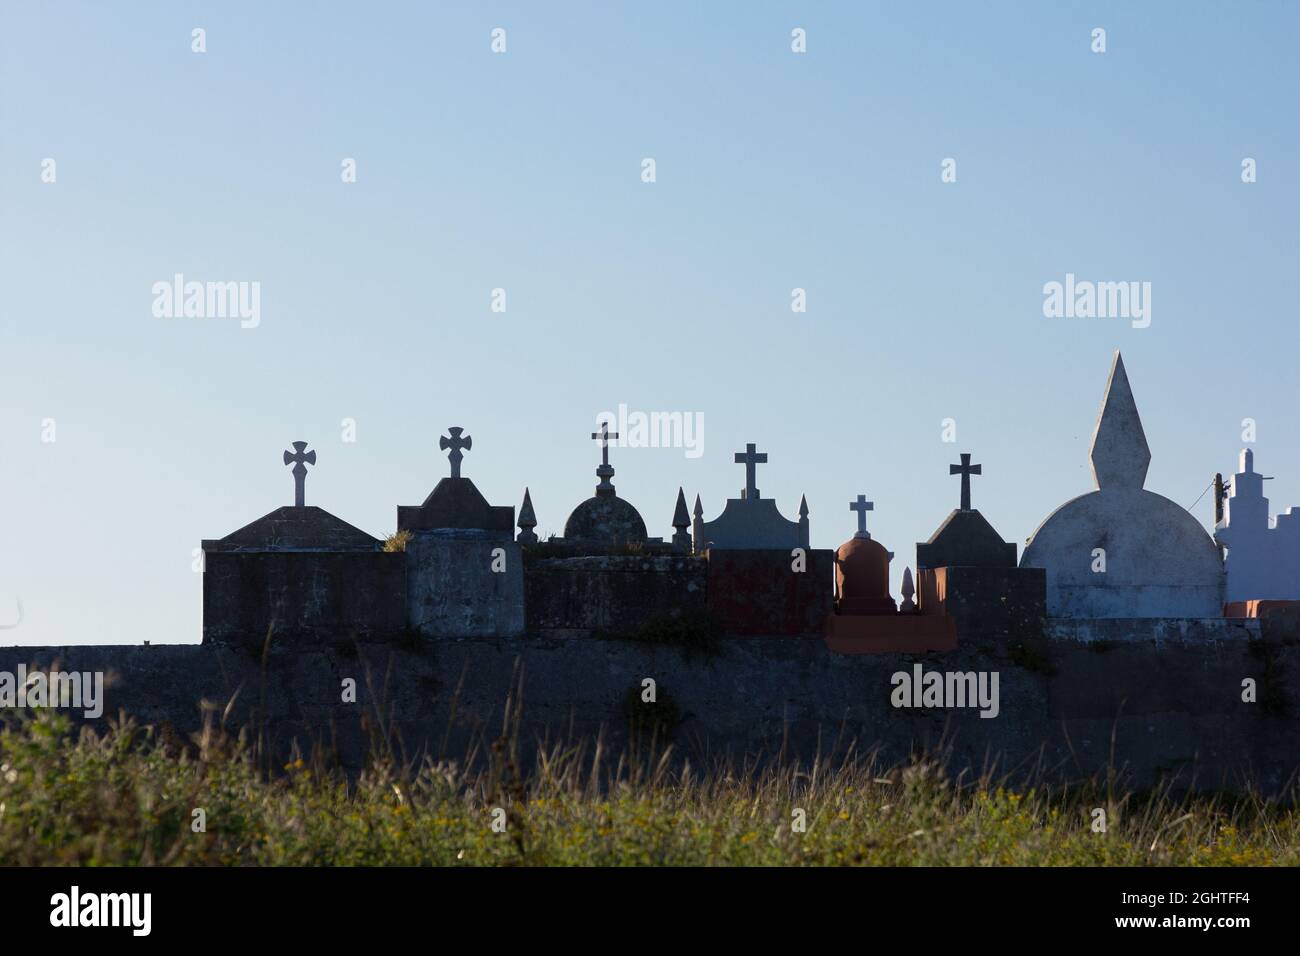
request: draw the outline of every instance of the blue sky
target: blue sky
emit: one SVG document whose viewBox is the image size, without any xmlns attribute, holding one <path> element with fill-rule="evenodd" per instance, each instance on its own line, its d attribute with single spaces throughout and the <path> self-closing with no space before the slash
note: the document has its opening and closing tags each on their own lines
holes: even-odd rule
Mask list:
<svg viewBox="0 0 1300 956">
<path fill-rule="evenodd" d="M 714 517 L 745 478 L 732 454 L 750 440 L 771 455 L 758 484 L 791 518 L 807 494 L 814 547 L 836 547 L 855 529 L 848 502 L 861 491 L 876 502 L 872 533 L 895 552 L 894 580 L 959 498 L 947 466 L 967 450 L 984 466 L 973 500 L 1006 538 L 1021 544 L 1054 507 L 1091 487 L 1086 450 L 1114 348 L 1122 348 L 1153 456 L 1147 487 L 1189 506 L 1217 470 L 1233 471 L 1244 417 L 1258 421 L 1257 461 L 1277 511 L 1300 501 L 1296 292 L 1300 166 L 1298 3 L 989 4 L 701 3 L 612 4 L 42 3 L 6 0 L 0 21 L 0 597 L 22 599 L 25 621 L 2 639 L 34 643 L 198 640 L 202 593 L 191 550 L 293 500 L 293 482 L 279 455 L 299 438 L 319 451 L 307 499 L 378 536 L 394 530 L 396 505 L 419 503 L 447 467 L 436 438 L 455 423 L 475 439 L 463 469 L 493 503 L 517 505 L 529 485 L 542 533 L 555 532 L 595 484 L 594 416 L 614 407 L 702 414 L 705 454 L 689 459 L 681 449 L 612 449 L 617 487 L 665 537 L 679 484 Z M 1152 322 L 1044 318 L 1042 286 L 1070 272 L 1084 279 L 1152 283 Z M 261 321 L 154 318 L 151 286 L 174 276 L 261 283 Z M 807 30 L 808 53 L 790 52 L 792 28 Z M 1258 183 L 1241 183 L 1242 158 L 1258 161 Z M 957 183 L 939 182 L 943 158 L 957 159 Z M 1107 53 L 1090 52 L 1092 28 L 1107 29 Z M 358 182 L 341 183 L 342 158 L 357 159 Z M 791 312 L 792 288 L 807 289 L 808 312 Z M 207 30 L 207 53 L 191 53 L 192 28 Z M 490 52 L 494 27 L 507 30 L 507 53 Z M 490 311 L 491 289 L 507 290 L 507 312 Z M 657 182 L 641 182 L 642 158 L 656 159 Z M 943 419 L 956 419 L 957 443 L 941 441 Z M 43 159 L 56 160 L 57 182 L 41 182 Z M 356 442 L 342 442 L 342 419 L 356 420 Z"/>
</svg>

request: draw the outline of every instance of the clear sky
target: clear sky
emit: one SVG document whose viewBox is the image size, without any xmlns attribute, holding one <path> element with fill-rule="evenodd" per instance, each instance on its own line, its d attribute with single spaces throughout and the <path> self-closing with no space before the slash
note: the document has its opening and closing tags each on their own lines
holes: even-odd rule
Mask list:
<svg viewBox="0 0 1300 956">
<path fill-rule="evenodd" d="M 418 504 L 448 468 L 436 438 L 454 424 L 474 438 L 463 468 L 492 503 L 517 505 L 529 485 L 542 533 L 555 532 L 596 483 L 595 415 L 618 407 L 703 415 L 704 450 L 612 448 L 618 493 L 640 508 L 652 535 L 667 535 L 679 484 L 714 518 L 745 477 L 731 456 L 751 440 L 770 455 L 758 485 L 791 518 L 806 492 L 814 547 L 836 547 L 855 530 L 848 502 L 861 491 L 875 501 L 872 533 L 895 553 L 894 581 L 959 498 L 947 466 L 967 450 L 984 466 L 973 500 L 1006 539 L 1022 543 L 1053 508 L 1092 487 L 1086 452 L 1114 348 L 1122 349 L 1153 455 L 1147 487 L 1190 506 L 1216 471 L 1233 471 L 1244 417 L 1258 421 L 1257 462 L 1276 511 L 1300 502 L 1300 344 L 1296 298 L 1300 197 L 1300 3 L 1190 3 L 152 3 L 3 1 L 0 32 L 0 624 L 26 614 L 1 642 L 198 641 L 202 587 L 191 552 L 293 499 L 281 452 L 300 438 L 319 452 L 306 499 L 379 537 L 394 530 L 397 504 Z M 1043 285 L 1069 273 L 1088 280 L 1151 282 L 1151 321 L 1043 317 Z M 260 321 L 154 317 L 152 285 L 179 273 L 192 280 L 260 282 Z M 807 30 L 807 53 L 790 51 L 793 28 Z M 807 289 L 807 312 L 791 312 L 793 288 Z M 206 29 L 207 53 L 191 52 L 193 28 Z M 946 157 L 957 160 L 957 182 L 939 181 Z M 491 30 L 506 30 L 506 53 L 491 52 Z M 1091 52 L 1093 28 L 1106 29 L 1106 53 Z M 1241 182 L 1245 157 L 1256 159 L 1258 182 Z M 506 313 L 491 311 L 492 289 L 506 289 Z M 341 182 L 346 157 L 357 160 L 357 182 Z M 645 157 L 655 159 L 657 182 L 641 182 Z M 956 420 L 956 444 L 942 441 L 943 419 Z M 1194 511 L 1210 524 L 1210 495 Z"/>
</svg>

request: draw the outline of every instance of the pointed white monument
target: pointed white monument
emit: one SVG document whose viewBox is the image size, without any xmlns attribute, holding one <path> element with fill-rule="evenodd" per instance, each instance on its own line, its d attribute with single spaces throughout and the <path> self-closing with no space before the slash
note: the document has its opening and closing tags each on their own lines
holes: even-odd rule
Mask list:
<svg viewBox="0 0 1300 956">
<path fill-rule="evenodd" d="M 1217 547 L 1204 529 L 1189 512 L 1171 500 L 1143 488 L 1151 456 L 1122 359 L 1117 350 L 1093 437 L 1090 455 L 1096 490 L 1067 502 L 1046 519 L 1026 544 L 1020 566 L 1046 569 L 1048 616 L 1072 618 L 1222 617 L 1224 598 L 1224 572 Z"/>
</svg>

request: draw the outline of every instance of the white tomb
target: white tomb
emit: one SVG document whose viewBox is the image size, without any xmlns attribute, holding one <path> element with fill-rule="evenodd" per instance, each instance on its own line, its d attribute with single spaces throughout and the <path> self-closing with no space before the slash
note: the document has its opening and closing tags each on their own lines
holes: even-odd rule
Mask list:
<svg viewBox="0 0 1300 956">
<path fill-rule="evenodd" d="M 1047 579 L 1048 616 L 1071 618 L 1197 618 L 1222 617 L 1226 578 L 1218 549 L 1208 533 L 1187 510 L 1167 498 L 1143 489 L 1151 455 L 1123 363 L 1117 350 L 1093 437 L 1090 456 L 1096 490 L 1071 500 L 1050 515 L 1027 542 L 1020 566 L 1045 568 Z"/>
<path fill-rule="evenodd" d="M 1226 549 L 1227 601 L 1270 600 L 1300 600 L 1300 513 L 1292 507 L 1270 522 L 1268 498 L 1263 495 L 1264 476 L 1253 470 L 1253 451 L 1244 448 L 1240 454 L 1239 471 L 1232 479 L 1222 518 L 1216 526 L 1215 537 Z"/>
</svg>

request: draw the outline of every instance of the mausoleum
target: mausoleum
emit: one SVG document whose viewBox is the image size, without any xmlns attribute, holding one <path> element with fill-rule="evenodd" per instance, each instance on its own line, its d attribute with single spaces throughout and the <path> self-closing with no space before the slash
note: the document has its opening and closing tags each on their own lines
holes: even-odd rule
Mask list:
<svg viewBox="0 0 1300 956">
<path fill-rule="evenodd" d="M 1046 575 L 1048 616 L 1070 618 L 1199 618 L 1223 616 L 1224 570 L 1217 547 L 1205 529 L 1181 505 L 1143 488 L 1151 456 L 1120 352 L 1116 351 L 1107 387 L 1092 438 L 1090 457 L 1096 490 L 1070 500 L 1046 518 L 1026 544 L 1021 568 L 1043 568 Z"/>
<path fill-rule="evenodd" d="M 260 650 L 272 630 L 278 642 L 390 639 L 405 629 L 406 564 L 403 555 L 383 552 L 383 542 L 323 509 L 305 504 L 307 465 L 316 465 L 317 452 L 307 450 L 307 442 L 297 441 L 283 455 L 284 465 L 294 464 L 295 504 L 278 508 L 220 539 L 203 540 L 203 638 L 206 643 L 251 645 Z"/>
<path fill-rule="evenodd" d="M 517 636 L 524 631 L 524 584 L 521 548 L 513 539 L 514 507 L 490 505 L 471 480 L 460 475 L 463 452 L 472 448 L 472 438 L 459 427 L 451 427 L 440 440 L 440 447 L 449 452 L 450 475 L 440 480 L 420 506 L 398 506 L 397 528 L 411 535 L 406 545 L 408 618 L 410 627 L 426 637 Z"/>
<path fill-rule="evenodd" d="M 1004 636 L 1016 632 L 1030 634 L 1040 630 L 1045 610 L 1043 571 L 1017 568 L 1017 545 L 1006 541 L 971 503 L 971 476 L 982 476 L 982 464 L 973 464 L 969 453 L 960 453 L 960 463 L 950 464 L 949 474 L 961 476 L 959 508 L 951 512 L 928 541 L 916 544 L 917 588 L 922 615 L 941 615 L 955 620 L 958 636 Z"/>
</svg>

